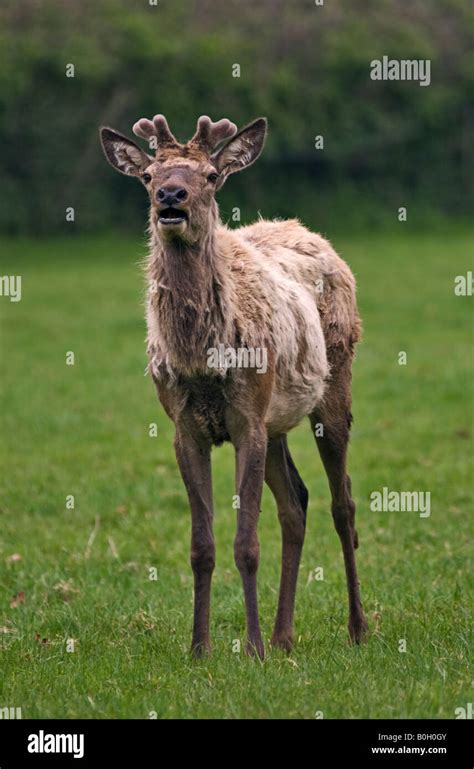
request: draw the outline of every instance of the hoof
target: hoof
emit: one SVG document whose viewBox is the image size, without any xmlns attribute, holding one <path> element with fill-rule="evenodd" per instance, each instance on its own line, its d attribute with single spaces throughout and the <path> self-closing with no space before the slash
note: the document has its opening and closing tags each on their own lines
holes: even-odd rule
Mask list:
<svg viewBox="0 0 474 769">
<path fill-rule="evenodd" d="M 246 646 L 246 652 L 247 656 L 257 658 L 264 660 L 265 656 L 265 651 L 263 641 L 259 639 L 255 641 L 248 640 Z"/>
<path fill-rule="evenodd" d="M 293 638 L 291 633 L 289 634 L 273 634 L 271 641 L 271 646 L 277 649 L 281 649 L 288 653 L 292 652 L 293 646 Z"/>
<path fill-rule="evenodd" d="M 211 651 L 211 647 L 209 642 L 199 642 L 197 643 L 193 643 L 191 647 L 191 656 L 195 659 L 201 659 L 206 656 L 210 655 Z"/>
<path fill-rule="evenodd" d="M 360 644 L 367 641 L 368 633 L 368 624 L 366 619 L 364 615 L 362 615 L 354 619 L 350 619 L 349 622 L 348 627 L 351 643 L 356 644 Z"/>
</svg>

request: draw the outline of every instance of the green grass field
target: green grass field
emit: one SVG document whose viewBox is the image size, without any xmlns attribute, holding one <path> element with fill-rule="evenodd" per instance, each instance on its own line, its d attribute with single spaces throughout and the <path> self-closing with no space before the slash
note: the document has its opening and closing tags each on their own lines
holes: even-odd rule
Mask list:
<svg viewBox="0 0 474 769">
<path fill-rule="evenodd" d="M 295 650 L 291 655 L 269 650 L 263 664 L 232 650 L 244 633 L 243 597 L 231 547 L 235 531 L 232 448 L 228 445 L 214 452 L 217 557 L 211 619 L 214 655 L 196 663 L 188 655 L 192 614 L 192 575 L 189 565 L 190 514 L 172 450 L 173 427 L 158 404 L 151 380 L 145 376 L 144 283 L 139 263 L 146 250 L 138 240 L 104 236 L 45 241 L 1 240 L 2 274 L 22 275 L 22 302 L 0 297 L 2 388 L 0 563 L 0 707 L 21 707 L 23 717 L 140 718 L 238 717 L 369 718 L 455 718 L 454 710 L 472 701 L 469 649 L 470 612 L 468 564 L 472 501 L 472 298 L 454 296 L 454 277 L 471 269 L 472 235 L 465 231 L 427 236 L 404 233 L 335 239 L 333 244 L 355 271 L 365 332 L 354 371 L 354 423 L 350 459 L 360 542 L 358 557 L 363 599 L 371 630 L 369 642 L 359 649 L 348 646 L 345 578 L 339 542 L 331 521 L 327 484 L 308 424 L 303 424 L 289 436 L 294 458 L 310 492 L 308 526 L 297 597 Z M 272 498 L 266 489 L 260 522 L 261 560 L 259 576 L 261 622 L 267 643 L 276 609 L 280 550 L 279 527 Z M 394 490 L 431 491 L 431 517 L 422 518 L 415 512 L 371 512 L 368 496 L 386 486 Z M 324 581 L 309 578 L 315 568 L 323 567 Z M 149 424 L 158 423 L 158 437 L 149 437 Z M 74 351 L 75 365 L 66 365 L 66 352 Z M 398 365 L 399 351 L 407 352 L 407 365 Z M 75 509 L 66 507 L 67 495 L 75 495 Z M 68 651 L 68 639 L 75 639 L 74 651 Z M 149 579 L 154 566 L 158 580 Z"/>
</svg>

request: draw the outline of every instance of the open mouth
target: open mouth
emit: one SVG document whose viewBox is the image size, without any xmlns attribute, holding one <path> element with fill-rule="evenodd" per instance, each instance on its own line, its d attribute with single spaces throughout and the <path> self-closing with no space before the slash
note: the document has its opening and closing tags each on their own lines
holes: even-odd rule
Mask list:
<svg viewBox="0 0 474 769">
<path fill-rule="evenodd" d="M 175 225 L 179 224 L 188 220 L 188 217 L 185 211 L 173 207 L 169 207 L 162 210 L 159 215 L 159 223 L 167 225 Z"/>
</svg>

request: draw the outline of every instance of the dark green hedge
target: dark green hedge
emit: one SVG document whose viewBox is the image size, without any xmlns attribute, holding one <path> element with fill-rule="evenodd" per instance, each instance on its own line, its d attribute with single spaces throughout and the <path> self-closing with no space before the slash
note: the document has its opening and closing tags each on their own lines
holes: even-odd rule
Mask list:
<svg viewBox="0 0 474 769">
<path fill-rule="evenodd" d="M 270 136 L 263 160 L 226 188 L 221 198 L 224 218 L 235 205 L 241 206 L 244 218 L 259 209 L 265 215 L 296 215 L 326 224 L 339 220 L 375 223 L 404 204 L 414 211 L 430 211 L 435 215 L 463 215 L 472 204 L 472 156 L 468 139 L 473 117 L 468 107 L 473 78 L 472 55 L 472 13 L 469 0 L 350 0 L 326 0 L 322 7 L 309 0 L 157 0 L 156 7 L 145 0 L 4 0 L 0 13 L 1 192 L 0 227 L 7 232 L 39 233 L 65 229 L 65 207 L 74 206 L 78 230 L 107 226 L 141 226 L 146 202 L 138 185 L 113 173 L 101 157 L 96 127 L 103 122 L 131 135 L 131 125 L 139 116 L 165 112 L 173 131 L 183 140 L 193 132 L 197 116 L 203 113 L 244 123 L 263 113 L 270 119 Z M 383 57 L 431 59 L 431 86 L 422 88 L 415 82 L 377 82 L 370 79 L 370 61 Z M 314 136 L 324 135 L 324 152 L 314 149 Z M 66 77 L 66 65 L 75 64 L 75 78 Z M 240 64 L 241 78 L 232 77 L 232 65 Z"/>
</svg>

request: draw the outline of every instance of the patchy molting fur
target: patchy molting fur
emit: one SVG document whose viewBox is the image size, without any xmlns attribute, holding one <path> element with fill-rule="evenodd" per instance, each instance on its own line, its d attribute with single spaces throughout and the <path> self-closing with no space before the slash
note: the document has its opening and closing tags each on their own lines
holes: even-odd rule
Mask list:
<svg viewBox="0 0 474 769">
<path fill-rule="evenodd" d="M 150 371 L 155 379 L 170 386 L 189 387 L 193 378 L 200 384 L 204 399 L 209 401 L 209 435 L 216 444 L 229 437 L 219 412 L 240 375 L 239 371 L 211 371 L 207 366 L 207 350 L 220 344 L 232 347 L 267 348 L 275 357 L 275 379 L 265 421 L 269 436 L 287 432 L 315 409 L 323 398 L 332 356 L 339 350 L 350 356 L 361 332 L 355 301 L 355 281 L 349 268 L 322 237 L 309 231 L 297 221 L 262 221 L 233 231 L 219 221 L 215 201 L 208 213 L 210 219 L 205 240 L 197 247 L 177 241 L 164 247 L 150 219 L 150 254 L 146 271 L 150 287 L 147 302 L 148 349 Z"/>
</svg>

